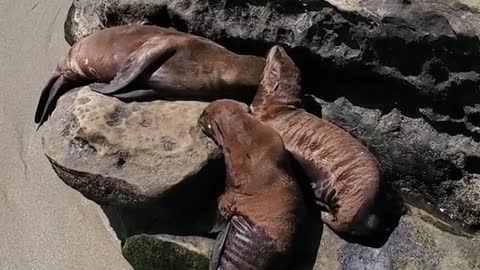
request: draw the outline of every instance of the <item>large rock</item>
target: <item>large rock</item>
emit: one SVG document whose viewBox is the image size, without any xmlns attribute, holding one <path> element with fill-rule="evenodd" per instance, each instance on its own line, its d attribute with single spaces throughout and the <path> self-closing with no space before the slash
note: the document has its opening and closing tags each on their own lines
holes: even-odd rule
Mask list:
<svg viewBox="0 0 480 270">
<path fill-rule="evenodd" d="M 431 222 L 442 222 L 420 210 L 412 208 L 409 214 L 402 217 L 399 224 L 385 245 L 379 248 L 368 247 L 344 241 L 325 226 L 319 246 L 320 237 L 313 237 L 308 239 L 309 242 L 317 242 L 313 249 L 298 252 L 293 270 L 319 270 L 323 269 L 336 270 L 392 270 L 421 270 L 448 270 L 453 269 L 472 270 L 480 268 L 480 259 L 478 252 L 480 245 L 480 241 L 452 234 L 441 230 L 423 220 L 427 219 Z M 147 270 L 162 269 L 185 269 L 181 266 L 194 262 L 201 264 L 209 257 L 213 243 L 212 239 L 196 237 L 181 237 L 162 235 L 154 236 L 141 235 L 128 238 L 123 249 L 124 254 L 131 264 L 137 269 Z M 310 252 L 313 256 L 311 264 L 307 258 Z M 169 268 L 172 264 L 180 268 Z M 191 268 L 195 269 L 206 269 L 204 268 Z"/>
<path fill-rule="evenodd" d="M 146 224 L 156 223 L 156 230 L 173 233 L 194 232 L 205 232 L 211 225 L 216 207 L 216 200 L 224 186 L 224 167 L 220 151 L 214 143 L 202 133 L 197 122 L 199 116 L 208 103 L 193 101 L 161 101 L 125 103 L 117 99 L 96 93 L 87 87 L 67 93 L 60 98 L 50 119 L 41 128 L 45 153 L 58 176 L 68 185 L 99 204 L 115 209 L 128 234 L 147 231 Z"/>
<path fill-rule="evenodd" d="M 175 197 L 169 193 L 179 193 L 181 198 L 191 198 L 192 193 L 202 193 L 201 185 L 207 190 L 223 185 L 219 179 L 196 179 L 209 168 L 208 163 L 219 158 L 220 153 L 215 144 L 202 133 L 197 124 L 197 120 L 207 103 L 192 101 L 162 101 L 125 103 L 115 98 L 108 97 L 94 92 L 86 87 L 78 91 L 72 91 L 61 97 L 52 116 L 42 129 L 44 150 L 58 175 L 70 186 L 81 192 L 86 197 L 102 204 L 124 207 L 144 206 L 153 203 L 167 196 Z"/>
<path fill-rule="evenodd" d="M 71 8 L 65 26 L 67 42 L 72 43 L 98 29 L 120 24 L 150 23 L 170 27 L 210 38 L 237 52 L 263 55 L 272 44 L 283 44 L 302 70 L 305 91 L 322 99 L 324 117 L 345 128 L 361 139 L 376 154 L 384 169 L 386 178 L 412 202 L 428 206 L 436 211 L 473 229 L 480 228 L 480 175 L 480 106 L 479 82 L 480 78 L 480 4 L 475 0 L 358 1 L 336 0 L 268 1 L 192 0 L 75 0 Z"/>
</svg>

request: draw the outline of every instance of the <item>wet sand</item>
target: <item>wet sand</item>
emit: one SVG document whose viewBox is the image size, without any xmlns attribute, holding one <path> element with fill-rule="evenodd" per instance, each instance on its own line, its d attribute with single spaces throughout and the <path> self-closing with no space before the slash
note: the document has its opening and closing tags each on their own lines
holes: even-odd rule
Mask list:
<svg viewBox="0 0 480 270">
<path fill-rule="evenodd" d="M 63 24 L 71 1 L 59 0 L 1 0 L 0 5 L 0 141 L 0 269 L 10 270 L 17 269 L 132 269 L 121 254 L 120 243 L 116 238 L 99 206 L 86 199 L 77 192 L 67 186 L 56 176 L 43 153 L 39 134 L 35 132 L 35 126 L 33 122 L 34 112 L 40 91 L 57 63 L 67 51 L 68 46 L 63 37 Z"/>
</svg>

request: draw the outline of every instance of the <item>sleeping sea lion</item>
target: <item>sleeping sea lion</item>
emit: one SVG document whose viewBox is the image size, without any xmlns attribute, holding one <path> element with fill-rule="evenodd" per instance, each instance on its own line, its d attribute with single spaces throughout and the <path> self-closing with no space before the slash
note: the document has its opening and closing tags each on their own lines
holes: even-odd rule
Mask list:
<svg viewBox="0 0 480 270">
<path fill-rule="evenodd" d="M 235 269 L 242 270 L 288 269 L 292 259 L 293 243 L 299 225 L 303 219 L 304 212 L 303 197 L 290 168 L 288 152 L 284 148 L 281 137 L 270 127 L 253 118 L 247 111 L 248 106 L 242 106 L 239 102 L 224 99 L 213 102 L 207 106 L 198 120 L 205 134 L 214 140 L 223 151 L 227 170 L 226 189 L 220 198 L 218 207 L 219 217 L 228 224 L 219 234 L 215 243 L 210 264 L 210 270 L 231 270 Z"/>
<path fill-rule="evenodd" d="M 315 197 L 316 202 L 323 208 L 322 219 L 330 228 L 340 234 L 344 233 L 348 236 L 368 236 L 376 231 L 379 220 L 373 209 L 379 188 L 380 180 L 379 164 L 376 159 L 366 147 L 343 129 L 327 121 L 317 117 L 300 108 L 301 104 L 300 94 L 301 90 L 299 69 L 282 48 L 275 45 L 268 53 L 266 66 L 256 95 L 250 107 L 253 115 L 276 130 L 281 136 L 287 149 L 294 157 L 306 175 Z"/>
<path fill-rule="evenodd" d="M 128 100 L 164 97 L 180 97 L 213 99 L 224 98 L 245 99 L 252 98 L 258 85 L 266 61 L 260 57 L 236 54 L 210 40 L 170 29 L 148 25 L 123 25 L 100 30 L 86 37 L 73 45 L 64 59 L 57 67 L 41 94 L 35 116 L 35 123 L 42 124 L 53 110 L 59 97 L 70 89 L 96 82 L 91 86 L 92 90 L 108 95 Z"/>
</svg>

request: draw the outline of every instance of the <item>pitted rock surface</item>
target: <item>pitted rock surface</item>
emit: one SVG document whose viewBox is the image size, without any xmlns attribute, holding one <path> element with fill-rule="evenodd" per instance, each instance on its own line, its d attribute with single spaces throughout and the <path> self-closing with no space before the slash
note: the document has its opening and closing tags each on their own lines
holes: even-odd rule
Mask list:
<svg viewBox="0 0 480 270">
<path fill-rule="evenodd" d="M 274 44 L 283 45 L 302 71 L 303 88 L 306 92 L 320 98 L 325 109 L 319 109 L 325 118 L 348 130 L 360 139 L 374 152 L 381 163 L 388 181 L 412 203 L 428 205 L 437 212 L 474 229 L 480 228 L 480 206 L 479 202 L 480 162 L 479 144 L 480 140 L 480 50 L 480 2 L 475 0 L 367 0 L 363 1 L 343 0 L 293 0 L 289 1 L 229 0 L 75 0 L 70 10 L 65 27 L 66 40 L 71 44 L 98 29 L 121 24 L 150 23 L 208 37 L 236 52 L 263 55 Z"/>
<path fill-rule="evenodd" d="M 80 90 L 70 92 L 61 97 L 53 114 L 43 129 L 43 143 L 46 155 L 52 163 L 57 173 L 67 184 L 81 192 L 85 196 L 99 203 L 123 206 L 133 206 L 159 197 L 187 178 L 192 177 L 206 166 L 209 160 L 219 157 L 219 152 L 214 143 L 203 134 L 197 125 L 197 120 L 207 103 L 192 101 L 162 101 L 125 103 L 115 98 L 108 97 L 94 92 L 85 87 Z"/>
</svg>

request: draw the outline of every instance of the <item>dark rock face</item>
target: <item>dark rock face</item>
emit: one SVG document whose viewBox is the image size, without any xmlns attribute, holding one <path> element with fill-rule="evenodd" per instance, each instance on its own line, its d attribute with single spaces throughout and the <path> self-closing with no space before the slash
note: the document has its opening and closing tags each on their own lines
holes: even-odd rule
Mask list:
<svg viewBox="0 0 480 270">
<path fill-rule="evenodd" d="M 304 91 L 317 97 L 323 108 L 318 110 L 327 119 L 345 128 L 364 142 L 377 156 L 383 167 L 386 180 L 413 202 L 418 202 L 473 229 L 480 229 L 480 88 L 480 5 L 476 0 L 362 1 L 338 0 L 321 1 L 311 0 L 296 1 L 176 0 L 139 0 L 133 1 L 75 0 L 65 25 L 67 42 L 71 43 L 100 28 L 121 24 L 150 23 L 208 37 L 237 52 L 263 55 L 272 44 L 282 44 L 302 70 Z"/>
</svg>

